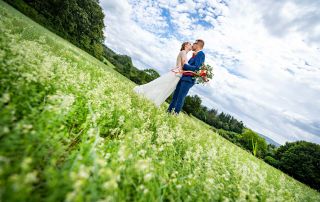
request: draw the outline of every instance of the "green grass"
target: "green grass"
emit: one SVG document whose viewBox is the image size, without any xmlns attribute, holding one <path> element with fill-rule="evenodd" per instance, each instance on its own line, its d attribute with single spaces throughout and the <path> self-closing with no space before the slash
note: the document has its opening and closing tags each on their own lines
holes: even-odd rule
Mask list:
<svg viewBox="0 0 320 202">
<path fill-rule="evenodd" d="M 151 103 L 133 93 L 134 84 L 106 65 L 35 23 L 4 3 L 0 1 L 0 137 L 0 201 L 179 201 L 320 201 L 319 193 L 268 165 L 214 133 L 207 124 L 182 114 L 177 117 L 165 113 L 167 105 L 157 108 Z"/>
</svg>

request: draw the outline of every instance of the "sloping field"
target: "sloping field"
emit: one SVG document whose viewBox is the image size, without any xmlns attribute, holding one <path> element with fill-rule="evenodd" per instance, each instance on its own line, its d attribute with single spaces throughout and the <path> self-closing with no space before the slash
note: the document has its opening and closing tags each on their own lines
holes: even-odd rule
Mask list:
<svg viewBox="0 0 320 202">
<path fill-rule="evenodd" d="M 213 132 L 208 125 L 184 115 L 173 116 L 166 113 L 166 105 L 158 109 L 148 101 L 135 95 L 132 91 L 134 84 L 106 65 L 35 23 L 4 3 L 0 1 L 0 173 L 0 201 L 179 201 L 320 201 L 320 194 L 261 161 Z"/>
</svg>

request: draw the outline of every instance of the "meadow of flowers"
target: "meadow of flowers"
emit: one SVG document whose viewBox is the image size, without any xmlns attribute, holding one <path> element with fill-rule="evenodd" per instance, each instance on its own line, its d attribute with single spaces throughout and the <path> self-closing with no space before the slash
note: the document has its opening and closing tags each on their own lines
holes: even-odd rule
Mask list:
<svg viewBox="0 0 320 202">
<path fill-rule="evenodd" d="M 166 113 L 166 104 L 158 109 L 150 102 L 136 95 L 132 90 L 135 85 L 108 66 L 40 26 L 0 1 L 0 179 L 0 201 L 320 201 L 320 194 L 270 166 L 238 147 L 227 141 L 212 131 L 209 126 L 200 121 L 185 115 L 173 116 Z"/>
</svg>

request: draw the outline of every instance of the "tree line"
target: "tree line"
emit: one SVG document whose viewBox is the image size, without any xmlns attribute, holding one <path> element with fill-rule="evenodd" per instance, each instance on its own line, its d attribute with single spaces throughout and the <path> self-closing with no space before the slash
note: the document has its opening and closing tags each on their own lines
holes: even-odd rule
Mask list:
<svg viewBox="0 0 320 202">
<path fill-rule="evenodd" d="M 102 61 L 103 53 L 103 48 L 104 36 L 103 31 L 105 26 L 104 23 L 104 14 L 98 0 L 45 0 L 47 1 L 39 0 L 4 0 L 15 7 L 23 13 L 30 17 L 37 22 L 63 38 L 64 38 Z"/>
<path fill-rule="evenodd" d="M 147 83 L 159 77 L 159 73 L 152 69 L 140 70 L 133 65 L 130 57 L 125 55 L 119 55 L 104 45 L 104 37 L 103 33 L 104 27 L 104 15 L 98 0 L 49 0 L 45 1 L 41 0 L 4 0 L 40 24 L 74 44 L 105 63 L 111 62 L 115 66 L 117 71 L 139 85 Z M 228 140 L 250 152 L 254 155 L 291 176 L 320 191 L 320 145 L 304 141 L 288 143 L 277 148 L 271 144 L 267 144 L 264 138 L 263 138 L 253 131 L 245 127 L 243 123 L 230 115 L 223 112 L 219 113 L 216 109 L 210 109 L 202 105 L 202 101 L 200 96 L 187 96 L 185 102 L 183 109 L 187 114 L 194 116 L 208 124 L 219 134 Z"/>
<path fill-rule="evenodd" d="M 244 128 L 244 125 L 242 121 L 239 121 L 232 116 L 223 112 L 219 113 L 218 114 L 218 110 L 214 109 L 210 109 L 203 105 L 202 106 L 202 101 L 200 97 L 196 95 L 192 96 L 187 96 L 185 100 L 185 103 L 183 107 L 183 110 L 190 115 L 191 114 L 199 119 L 212 126 L 218 129 L 222 129 L 238 133 L 242 133 Z"/>
<path fill-rule="evenodd" d="M 153 69 L 148 69 L 140 70 L 133 65 L 132 60 L 129 56 L 125 55 L 121 55 L 116 53 L 105 45 L 103 45 L 104 49 L 104 57 L 116 67 L 115 71 L 117 71 L 123 75 L 137 84 L 140 85 L 147 83 L 161 76 L 159 73 Z"/>
</svg>

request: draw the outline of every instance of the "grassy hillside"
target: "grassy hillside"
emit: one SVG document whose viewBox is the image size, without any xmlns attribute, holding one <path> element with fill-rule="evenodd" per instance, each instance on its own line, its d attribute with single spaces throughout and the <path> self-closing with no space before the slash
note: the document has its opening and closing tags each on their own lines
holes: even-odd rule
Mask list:
<svg viewBox="0 0 320 202">
<path fill-rule="evenodd" d="M 135 95 L 132 90 L 134 84 L 106 65 L 40 26 L 0 1 L 0 184 L 0 201 L 169 201 L 254 201 L 320 201 L 320 194 L 261 161 L 213 132 L 208 125 L 182 114 L 177 117 L 165 114 L 166 106 L 157 109 L 152 103 Z"/>
</svg>

